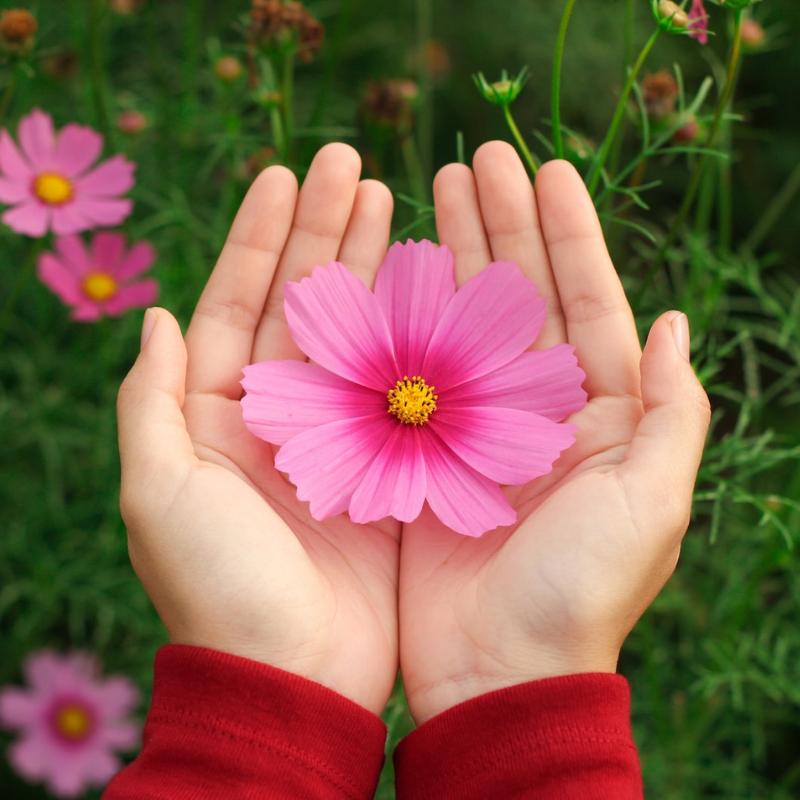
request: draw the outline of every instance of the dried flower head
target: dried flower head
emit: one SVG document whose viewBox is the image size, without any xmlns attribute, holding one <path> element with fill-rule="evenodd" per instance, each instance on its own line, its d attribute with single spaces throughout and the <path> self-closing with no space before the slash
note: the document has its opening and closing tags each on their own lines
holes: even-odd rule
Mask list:
<svg viewBox="0 0 800 800">
<path fill-rule="evenodd" d="M 679 89 L 677 82 L 672 74 L 666 70 L 661 70 L 656 73 L 647 73 L 641 84 L 643 102 L 648 117 L 656 121 L 661 121 L 675 112 Z"/>
<path fill-rule="evenodd" d="M 394 129 L 401 133 L 408 133 L 413 129 L 414 117 L 414 103 L 418 96 L 419 90 L 416 83 L 407 79 L 384 79 L 369 82 L 361 106 L 360 113 L 362 118 L 366 123 Z"/>
<path fill-rule="evenodd" d="M 79 60 L 77 53 L 73 50 L 67 49 L 52 54 L 43 58 L 41 64 L 43 72 L 55 79 L 60 80 L 70 80 L 76 76 Z"/>
<path fill-rule="evenodd" d="M 23 53 L 29 50 L 33 42 L 34 35 L 38 29 L 37 19 L 28 11 L 23 9 L 9 9 L 0 11 L 0 45 L 6 52 L 17 53 Z"/>
<path fill-rule="evenodd" d="M 262 48 L 283 51 L 294 51 L 300 59 L 309 64 L 320 48 L 324 37 L 324 27 L 305 7 L 301 2 L 281 2 L 281 0 L 251 0 L 252 5 L 249 16 L 248 38 Z"/>
</svg>

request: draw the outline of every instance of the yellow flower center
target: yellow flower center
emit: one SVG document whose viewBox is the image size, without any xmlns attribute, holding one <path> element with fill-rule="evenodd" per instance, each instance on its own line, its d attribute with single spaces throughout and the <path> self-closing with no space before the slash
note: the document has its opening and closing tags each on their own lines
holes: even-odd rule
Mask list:
<svg viewBox="0 0 800 800">
<path fill-rule="evenodd" d="M 389 406 L 388 411 L 404 424 L 423 425 L 437 408 L 436 401 L 439 397 L 434 394 L 435 388 L 427 385 L 421 377 L 415 376 L 410 379 L 406 376 L 403 380 L 399 380 L 394 388 L 388 392 L 387 398 Z"/>
<path fill-rule="evenodd" d="M 73 194 L 73 187 L 70 181 L 62 175 L 55 173 L 43 173 L 36 178 L 34 185 L 34 192 L 39 199 L 48 204 L 55 205 L 63 204 L 72 198 Z"/>
<path fill-rule="evenodd" d="M 92 718 L 86 709 L 80 705 L 68 703 L 60 707 L 56 712 L 54 719 L 57 732 L 67 739 L 75 741 L 85 738 L 92 728 Z"/>
<path fill-rule="evenodd" d="M 94 301 L 103 301 L 108 299 L 114 295 L 117 291 L 117 283 L 109 274 L 97 272 L 87 275 L 83 281 L 83 288 L 84 294 Z"/>
</svg>

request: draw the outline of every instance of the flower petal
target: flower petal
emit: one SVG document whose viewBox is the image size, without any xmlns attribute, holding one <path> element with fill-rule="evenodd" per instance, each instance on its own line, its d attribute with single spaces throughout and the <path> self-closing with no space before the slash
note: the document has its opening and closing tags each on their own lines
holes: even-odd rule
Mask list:
<svg viewBox="0 0 800 800">
<path fill-rule="evenodd" d="M 385 414 L 337 421 L 309 429 L 293 437 L 280 449 L 275 458 L 275 466 L 279 471 L 287 472 L 292 483 L 296 486 L 298 499 L 309 501 L 312 516 L 318 520 L 344 512 L 348 507 L 352 496 L 373 461 L 395 429 L 393 421 Z"/>
<path fill-rule="evenodd" d="M 69 267 L 76 275 L 83 276 L 88 274 L 92 271 L 92 267 L 88 251 L 81 237 L 76 235 L 65 235 L 55 239 L 55 248 L 65 265 Z"/>
<path fill-rule="evenodd" d="M 560 344 L 544 351 L 527 351 L 509 363 L 477 379 L 457 386 L 439 395 L 442 407 L 485 406 L 512 408 L 534 413 L 558 422 L 583 408 L 587 400 L 587 393 L 581 388 L 586 374 L 577 364 L 573 345 Z"/>
<path fill-rule="evenodd" d="M 129 162 L 124 156 L 118 155 L 103 162 L 84 176 L 74 182 L 76 194 L 87 195 L 95 197 L 114 197 L 125 193 L 135 184 L 134 173 L 136 166 L 133 162 Z"/>
<path fill-rule="evenodd" d="M 13 743 L 8 750 L 8 758 L 16 771 L 26 780 L 34 782 L 45 778 L 51 770 L 52 747 L 48 747 L 47 741 L 41 732 L 36 732 L 25 736 Z"/>
<path fill-rule="evenodd" d="M 146 279 L 130 285 L 120 287 L 116 293 L 104 303 L 104 310 L 111 316 L 117 316 L 132 308 L 148 307 L 154 303 L 158 296 L 159 290 L 159 283 L 154 279 Z"/>
<path fill-rule="evenodd" d="M 281 445 L 301 432 L 317 426 L 340 420 L 388 413 L 386 395 L 351 382 L 313 364 L 291 360 L 261 362 L 244 368 L 244 378 L 241 382 L 246 394 L 241 401 L 245 426 L 254 434 L 265 441 Z"/>
<path fill-rule="evenodd" d="M 98 320 L 102 317 L 102 310 L 100 305 L 91 300 L 85 299 L 80 305 L 74 308 L 70 316 L 74 321 L 87 322 L 94 322 Z"/>
<path fill-rule="evenodd" d="M 11 205 L 24 202 L 33 198 L 28 184 L 0 177 L 0 202 Z"/>
<path fill-rule="evenodd" d="M 30 114 L 22 118 L 19 125 L 18 136 L 22 149 L 36 173 L 49 170 L 54 168 L 55 144 L 55 136 L 52 119 L 49 114 L 38 109 L 34 109 Z"/>
<path fill-rule="evenodd" d="M 447 306 L 432 337 L 425 359 L 421 376 L 440 393 L 451 387 L 481 376 L 508 363 L 528 348 L 536 338 L 544 322 L 546 301 L 538 296 L 535 284 L 525 278 L 519 267 L 510 262 L 494 262 L 461 287 Z"/>
<path fill-rule="evenodd" d="M 403 522 L 410 522 L 417 518 L 425 501 L 426 487 L 426 474 L 420 439 L 421 431 L 415 426 L 396 423 L 394 431 L 370 466 L 352 497 L 349 509 L 351 519 L 358 523 L 367 523 L 390 516 Z"/>
<path fill-rule="evenodd" d="M 539 415 L 517 409 L 468 407 L 456 408 L 439 408 L 429 423 L 442 440 L 463 460 L 486 477 L 503 484 L 520 485 L 551 471 L 553 463 L 563 451 L 574 443 L 575 426 L 567 423 L 557 423 Z"/>
<path fill-rule="evenodd" d="M 99 271 L 106 272 L 119 281 L 118 269 L 124 253 L 127 240 L 123 234 L 109 231 L 97 232 L 92 241 L 92 247 L 93 271 Z"/>
<path fill-rule="evenodd" d="M 66 305 L 75 305 L 84 301 L 85 297 L 82 290 L 81 279 L 72 269 L 51 253 L 43 253 L 38 260 L 37 273 L 40 280 Z"/>
<path fill-rule="evenodd" d="M 44 236 L 48 229 L 50 210 L 33 200 L 16 206 L 5 211 L 0 218 L 2 222 L 17 233 L 36 238 Z"/>
<path fill-rule="evenodd" d="M 433 430 L 427 430 L 421 438 L 427 476 L 427 500 L 434 514 L 448 527 L 460 534 L 476 537 L 499 526 L 512 525 L 516 520 L 516 513 L 497 484 L 479 473 L 454 454 L 439 438 Z"/>
<path fill-rule="evenodd" d="M 75 178 L 83 172 L 100 157 L 103 145 L 103 137 L 91 128 L 73 123 L 69 123 L 59 132 L 56 143 L 55 158 L 53 164 L 54 171 L 68 178 Z"/>
<path fill-rule="evenodd" d="M 21 183 L 29 189 L 35 175 L 30 165 L 19 151 L 9 133 L 4 128 L 0 133 L 0 169 L 10 180 Z"/>
<path fill-rule="evenodd" d="M 429 342 L 443 311 L 456 292 L 453 255 L 446 246 L 437 247 L 425 239 L 418 243 L 410 240 L 405 244 L 398 242 L 390 247 L 375 280 L 374 293 L 389 325 L 400 377 L 420 375 Z"/>
<path fill-rule="evenodd" d="M 49 779 L 47 783 L 49 791 L 57 797 L 68 798 L 75 798 L 81 796 L 90 785 L 89 776 L 91 772 L 91 762 L 100 754 L 102 759 L 103 751 L 93 747 L 74 748 L 70 751 L 65 750 L 56 761 L 51 763 L 49 771 Z"/>
<path fill-rule="evenodd" d="M 53 231 L 57 234 L 77 233 L 98 226 L 113 226 L 121 223 L 130 213 L 133 207 L 132 201 L 127 199 L 118 200 L 114 199 L 99 198 L 93 199 L 80 197 L 67 204 L 53 208 Z"/>
<path fill-rule="evenodd" d="M 141 726 L 134 722 L 116 722 L 112 723 L 106 723 L 97 733 L 97 741 L 104 746 L 118 750 L 126 751 L 141 746 L 142 740 L 142 731 Z"/>
<path fill-rule="evenodd" d="M 39 720 L 42 707 L 42 702 L 33 693 L 14 687 L 6 687 L 0 693 L 0 723 L 6 728 L 25 728 L 35 725 Z"/>
<path fill-rule="evenodd" d="M 145 241 L 141 241 L 134 245 L 123 259 L 115 274 L 118 281 L 125 281 L 138 276 L 149 269 L 156 259 L 156 251 L 150 243 Z"/>
<path fill-rule="evenodd" d="M 338 262 L 331 262 L 326 268 L 315 267 L 310 277 L 303 278 L 299 283 L 287 283 L 285 287 L 285 313 L 293 339 L 307 356 L 332 372 L 352 381 L 385 393 L 398 381 L 398 369 L 394 360 L 389 328 L 375 297 L 362 282 Z"/>
</svg>

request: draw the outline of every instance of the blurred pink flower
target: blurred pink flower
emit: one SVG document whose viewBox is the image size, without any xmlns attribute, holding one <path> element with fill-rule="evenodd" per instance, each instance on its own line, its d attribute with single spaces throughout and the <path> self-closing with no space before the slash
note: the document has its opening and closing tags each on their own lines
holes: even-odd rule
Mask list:
<svg viewBox="0 0 800 800">
<path fill-rule="evenodd" d="M 311 361 L 265 361 L 245 368 L 243 410 L 245 425 L 258 437 L 281 446 L 274 463 L 298 488 L 298 499 L 308 500 L 315 520 L 348 511 L 354 522 L 365 523 L 390 516 L 405 522 L 415 520 L 426 500 L 439 519 L 453 530 L 472 537 L 515 521 L 516 513 L 497 484 L 522 484 L 550 471 L 557 456 L 573 443 L 575 426 L 561 421 L 585 405 L 584 378 L 571 346 L 563 343 L 547 350 L 529 351 L 544 323 L 546 302 L 513 262 L 495 262 L 456 291 L 453 255 L 446 247 L 410 242 L 391 246 L 376 279 L 374 293 L 337 261 L 285 287 L 285 311 L 292 337 Z"/>
<path fill-rule="evenodd" d="M 16 232 L 34 237 L 43 237 L 49 229 L 58 235 L 77 233 L 99 226 L 114 226 L 123 221 L 131 212 L 132 200 L 119 198 L 133 186 L 135 165 L 119 154 L 90 169 L 100 156 L 103 144 L 103 137 L 91 128 L 70 123 L 56 134 L 50 114 L 36 109 L 20 121 L 18 132 L 21 152 L 6 129 L 0 130 L 0 201 L 11 206 L 0 219 Z"/>
<path fill-rule="evenodd" d="M 704 7 L 703 0 L 694 0 L 688 15 L 689 22 L 688 24 L 689 36 L 698 40 L 701 45 L 707 44 L 708 38 L 707 29 L 708 31 L 708 16 Z"/>
<path fill-rule="evenodd" d="M 95 233 L 89 251 L 80 236 L 74 235 L 60 237 L 55 240 L 55 252 L 46 252 L 40 255 L 38 263 L 38 275 L 41 281 L 58 296 L 64 304 L 72 307 L 72 318 L 79 321 L 95 321 L 103 316 L 118 316 L 130 308 L 150 306 L 158 295 L 158 282 L 154 279 L 134 280 L 152 266 L 156 253 L 147 241 L 139 242 L 126 252 L 126 237 L 120 233 L 106 231 Z"/>
<path fill-rule="evenodd" d="M 3 687 L 0 691 L 0 722 L 5 728 L 20 732 L 20 737 L 10 747 L 8 755 L 11 764 L 23 778 L 31 782 L 46 782 L 49 792 L 58 797 L 71 798 L 83 794 L 88 787 L 103 787 L 122 766 L 114 751 L 135 748 L 140 740 L 140 726 L 127 718 L 138 702 L 138 691 L 128 678 L 120 676 L 101 678 L 98 664 L 91 656 L 81 653 L 61 655 L 47 650 L 29 656 L 24 666 L 24 672 L 29 688 Z"/>
</svg>

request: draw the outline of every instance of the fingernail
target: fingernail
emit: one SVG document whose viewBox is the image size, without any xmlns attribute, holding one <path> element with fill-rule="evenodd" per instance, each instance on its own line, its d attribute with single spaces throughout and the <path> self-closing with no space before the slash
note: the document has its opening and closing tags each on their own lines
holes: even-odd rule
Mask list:
<svg viewBox="0 0 800 800">
<path fill-rule="evenodd" d="M 145 347 L 153 331 L 158 316 L 152 308 L 148 308 L 145 313 L 143 320 L 141 335 L 140 350 Z"/>
<path fill-rule="evenodd" d="M 672 331 L 675 344 L 679 352 L 685 360 L 690 361 L 690 336 L 688 318 L 684 313 L 679 313 L 673 319 L 671 323 Z"/>
</svg>

